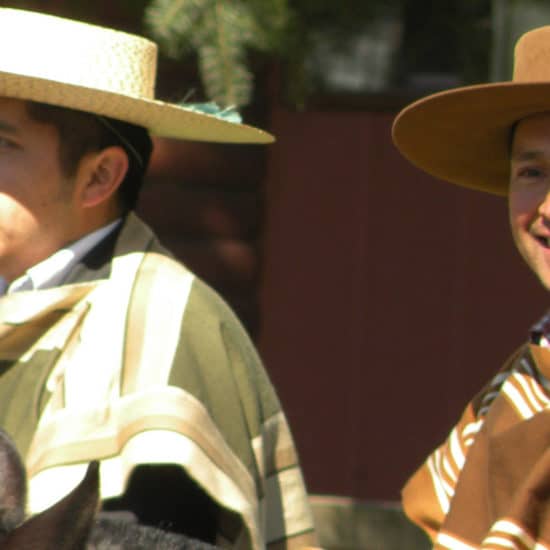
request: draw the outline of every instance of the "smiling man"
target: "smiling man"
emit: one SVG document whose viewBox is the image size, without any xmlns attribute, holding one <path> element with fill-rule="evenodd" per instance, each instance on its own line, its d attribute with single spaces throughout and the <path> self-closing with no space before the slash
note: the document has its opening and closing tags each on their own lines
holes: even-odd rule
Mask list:
<svg viewBox="0 0 550 550">
<path fill-rule="evenodd" d="M 154 98 L 156 46 L 144 38 L 70 20 L 18 10 L 0 8 L 0 98 L 0 425 L 11 435 L 25 461 L 29 476 L 29 512 L 38 512 L 64 496 L 80 481 L 90 460 L 100 460 L 103 511 L 163 527 L 230 548 L 301 548 L 315 543 L 311 512 L 290 430 L 274 390 L 247 335 L 224 301 L 166 251 L 152 232 L 133 212 L 152 150 L 151 134 L 181 139 L 236 143 L 269 143 L 273 138 L 261 130 L 202 113 L 197 107 L 164 103 Z"/>
<path fill-rule="evenodd" d="M 463 550 L 480 549 L 550 549 L 550 311 L 531 328 L 529 341 L 515 352 L 503 367 L 469 404 L 446 442 L 430 456 L 408 482 L 403 492 L 405 512 L 431 536 L 435 548 Z M 432 175 L 456 184 L 508 196 L 510 224 L 515 243 L 521 255 L 546 289 L 550 287 L 550 26 L 526 33 L 516 44 L 513 81 L 460 88 L 439 93 L 417 101 L 402 111 L 395 120 L 393 131 L 394 143 L 409 160 Z"/>
<path fill-rule="evenodd" d="M 550 113 L 527 117 L 520 121 L 515 129 L 511 159 L 509 197 L 510 222 L 515 243 L 522 256 L 546 288 L 550 290 L 550 137 Z"/>
</svg>

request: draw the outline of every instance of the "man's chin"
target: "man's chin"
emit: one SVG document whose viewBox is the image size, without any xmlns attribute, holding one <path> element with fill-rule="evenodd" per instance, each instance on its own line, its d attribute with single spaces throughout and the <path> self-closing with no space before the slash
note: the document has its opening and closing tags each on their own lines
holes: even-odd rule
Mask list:
<svg viewBox="0 0 550 550">
<path fill-rule="evenodd" d="M 548 273 L 537 274 L 539 281 L 542 285 L 547 291 L 550 291 L 550 272 Z"/>
</svg>

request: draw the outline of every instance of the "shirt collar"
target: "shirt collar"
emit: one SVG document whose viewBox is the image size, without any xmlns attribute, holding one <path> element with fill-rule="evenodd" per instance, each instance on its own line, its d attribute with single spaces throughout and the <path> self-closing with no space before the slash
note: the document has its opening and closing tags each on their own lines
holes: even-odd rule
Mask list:
<svg viewBox="0 0 550 550">
<path fill-rule="evenodd" d="M 544 315 L 538 322 L 533 325 L 530 331 L 530 339 L 531 343 L 544 347 L 550 348 L 550 310 L 544 314 Z"/>
<path fill-rule="evenodd" d="M 8 285 L 4 278 L 0 277 L 0 295 L 9 294 L 20 291 L 50 288 L 60 285 L 72 267 L 85 256 L 88 252 L 117 227 L 121 220 L 117 220 L 90 233 L 66 247 L 59 250 L 44 260 L 30 268 L 21 276 Z"/>
</svg>

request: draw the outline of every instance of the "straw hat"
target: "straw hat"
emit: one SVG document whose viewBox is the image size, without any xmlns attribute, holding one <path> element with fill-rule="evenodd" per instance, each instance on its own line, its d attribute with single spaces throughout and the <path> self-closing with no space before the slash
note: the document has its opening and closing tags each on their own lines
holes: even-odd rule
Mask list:
<svg viewBox="0 0 550 550">
<path fill-rule="evenodd" d="M 156 44 L 142 37 L 76 21 L 39 13 L 6 8 L 0 9 L 0 96 L 31 100 L 86 111 L 129 122 L 148 128 L 153 134 L 166 137 L 205 141 L 243 143 L 267 143 L 274 140 L 271 135 L 258 129 L 192 110 L 188 107 L 163 102 L 155 99 L 154 90 L 156 76 L 157 48 Z"/>
<path fill-rule="evenodd" d="M 514 123 L 529 115 L 550 111 L 550 26 L 533 30 L 525 34 L 518 40 L 515 50 L 513 81 L 463 87 L 438 93 L 419 100 L 405 108 L 395 119 L 393 127 L 393 141 L 399 149 L 412 163 L 432 175 L 456 184 L 504 196 L 507 192 L 509 173 L 509 154 L 511 130 Z"/>
</svg>

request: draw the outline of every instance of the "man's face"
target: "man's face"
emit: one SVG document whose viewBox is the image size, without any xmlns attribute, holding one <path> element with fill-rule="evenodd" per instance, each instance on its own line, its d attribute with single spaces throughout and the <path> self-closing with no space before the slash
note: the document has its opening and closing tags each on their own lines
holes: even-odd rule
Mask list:
<svg viewBox="0 0 550 550">
<path fill-rule="evenodd" d="M 31 266 L 44 259 L 71 240 L 77 226 L 72 183 L 62 173 L 59 161 L 59 137 L 54 127 L 32 120 L 28 115 L 26 105 L 23 101 L 0 97 L 0 275 L 10 281 L 22 274 Z"/>
<path fill-rule="evenodd" d="M 550 291 L 550 113 L 543 113 L 526 118 L 519 122 L 516 128 L 512 146 L 509 200 L 509 214 L 512 232 L 518 250 L 545 287 Z"/>
</svg>

